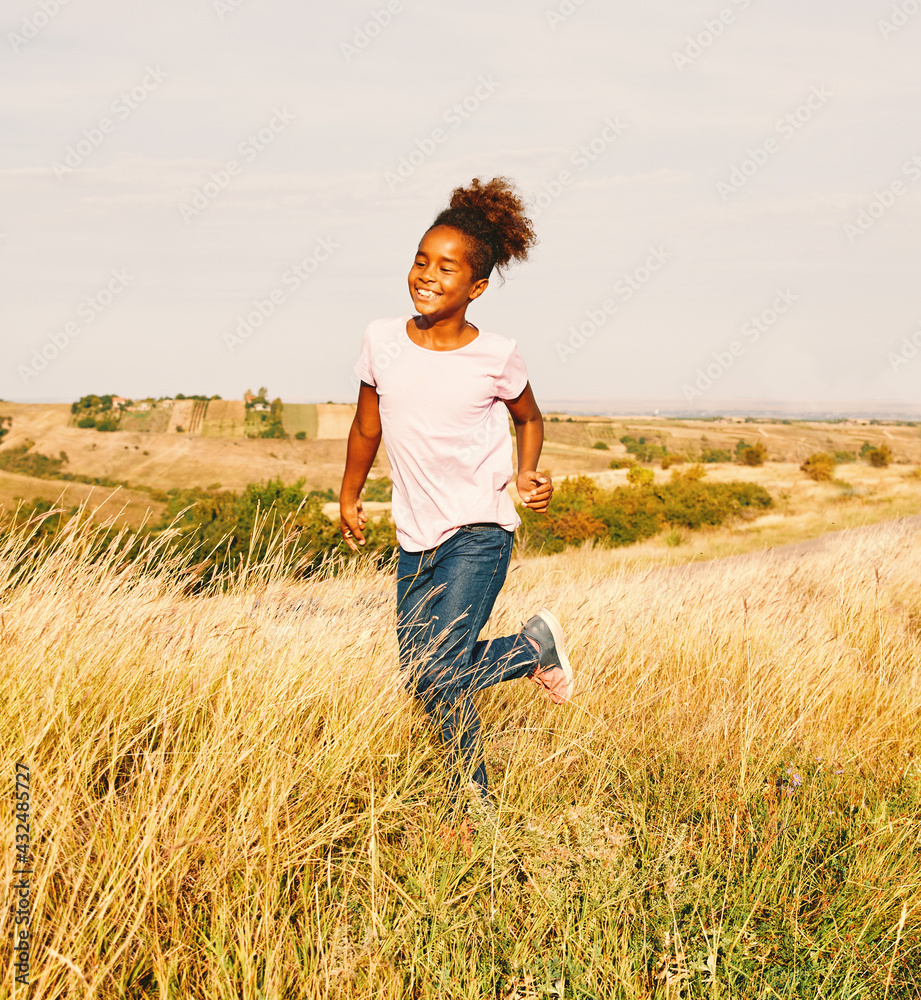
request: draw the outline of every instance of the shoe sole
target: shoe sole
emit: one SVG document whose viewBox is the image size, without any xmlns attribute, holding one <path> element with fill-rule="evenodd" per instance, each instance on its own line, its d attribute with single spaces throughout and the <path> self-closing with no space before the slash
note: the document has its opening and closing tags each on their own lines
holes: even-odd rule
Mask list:
<svg viewBox="0 0 921 1000">
<path fill-rule="evenodd" d="M 571 700 L 574 692 L 574 673 L 566 652 L 566 643 L 561 623 L 549 609 L 543 608 L 536 615 L 546 623 L 551 632 L 564 676 L 567 684 L 565 701 Z"/>
</svg>

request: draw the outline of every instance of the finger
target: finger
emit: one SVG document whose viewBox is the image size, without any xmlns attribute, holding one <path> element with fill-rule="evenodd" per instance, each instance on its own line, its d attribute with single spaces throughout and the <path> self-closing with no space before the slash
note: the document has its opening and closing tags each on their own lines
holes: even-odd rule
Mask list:
<svg viewBox="0 0 921 1000">
<path fill-rule="evenodd" d="M 340 530 L 343 538 L 348 546 L 354 551 L 358 551 L 355 542 L 361 545 L 365 545 L 365 540 L 360 526 L 355 525 L 343 518 L 341 522 Z"/>
</svg>

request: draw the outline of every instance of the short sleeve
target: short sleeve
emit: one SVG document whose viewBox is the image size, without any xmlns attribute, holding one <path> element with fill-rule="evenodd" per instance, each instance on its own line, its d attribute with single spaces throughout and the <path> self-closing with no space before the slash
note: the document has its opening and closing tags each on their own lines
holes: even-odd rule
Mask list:
<svg viewBox="0 0 921 1000">
<path fill-rule="evenodd" d="M 373 386 L 377 385 L 373 372 L 372 359 L 372 347 L 370 333 L 370 328 L 365 330 L 362 341 L 359 358 L 353 369 L 356 376 L 362 381 Z"/>
<path fill-rule="evenodd" d="M 502 370 L 496 382 L 496 397 L 502 399 L 514 399 L 523 391 L 528 381 L 528 373 L 524 360 L 513 341 L 512 348 L 506 359 Z"/>
</svg>

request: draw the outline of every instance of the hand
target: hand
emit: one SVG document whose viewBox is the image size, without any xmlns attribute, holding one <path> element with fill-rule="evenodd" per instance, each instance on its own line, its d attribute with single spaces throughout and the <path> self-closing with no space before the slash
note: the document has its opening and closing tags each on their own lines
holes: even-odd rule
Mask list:
<svg viewBox="0 0 921 1000">
<path fill-rule="evenodd" d="M 368 516 L 363 510 L 361 499 L 352 501 L 340 499 L 340 528 L 343 538 L 350 549 L 357 552 L 356 540 L 359 545 L 365 545 L 363 530 L 368 520 Z"/>
<path fill-rule="evenodd" d="M 518 474 L 516 485 L 519 494 L 525 506 L 538 513 L 546 513 L 553 491 L 553 485 L 549 477 L 542 476 L 535 471 L 524 471 Z"/>
</svg>

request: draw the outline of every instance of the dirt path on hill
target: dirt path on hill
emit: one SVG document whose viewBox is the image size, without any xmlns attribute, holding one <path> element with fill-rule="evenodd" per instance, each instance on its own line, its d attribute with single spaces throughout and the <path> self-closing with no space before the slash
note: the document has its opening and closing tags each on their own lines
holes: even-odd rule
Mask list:
<svg viewBox="0 0 921 1000">
<path fill-rule="evenodd" d="M 670 568 L 671 573 L 692 572 L 707 568 L 722 568 L 757 559 L 772 560 L 793 560 L 809 555 L 825 552 L 832 552 L 846 545 L 884 535 L 901 537 L 921 530 L 921 514 L 876 523 L 859 527 L 827 532 L 814 538 L 802 541 L 704 561 L 693 562 Z"/>
</svg>

